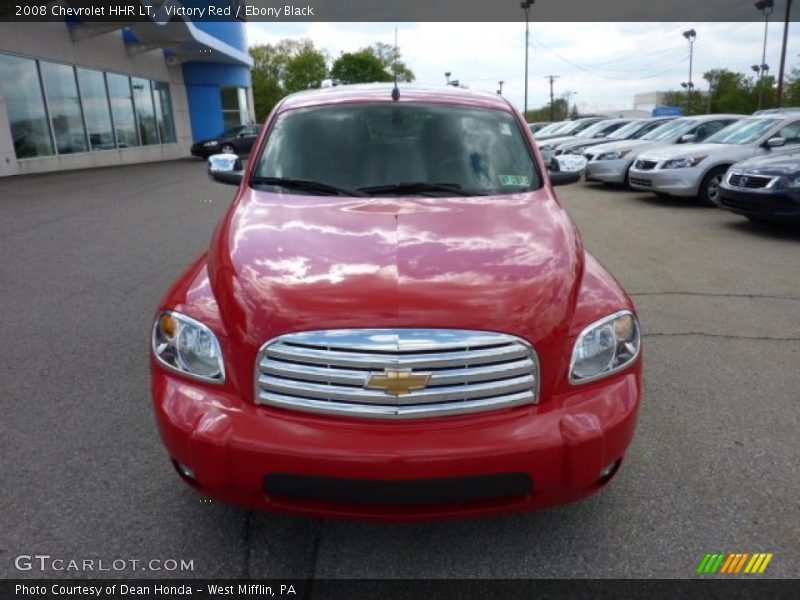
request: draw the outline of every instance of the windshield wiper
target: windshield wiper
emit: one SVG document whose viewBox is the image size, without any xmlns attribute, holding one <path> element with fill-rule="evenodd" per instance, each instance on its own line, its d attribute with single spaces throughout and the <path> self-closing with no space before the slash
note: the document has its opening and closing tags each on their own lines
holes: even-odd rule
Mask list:
<svg viewBox="0 0 800 600">
<path fill-rule="evenodd" d="M 357 197 L 365 197 L 368 195 L 358 190 L 353 190 L 319 181 L 281 177 L 274 177 L 254 176 L 251 180 L 251 184 L 262 185 L 270 185 L 287 188 L 321 193 L 327 195 L 337 195 Z"/>
<path fill-rule="evenodd" d="M 359 191 L 371 195 L 376 195 L 388 193 L 407 194 L 426 192 L 446 192 L 461 196 L 482 196 L 487 194 L 479 192 L 467 190 L 463 189 L 459 184 L 449 183 L 417 182 L 403 182 L 391 184 L 359 188 Z"/>
</svg>

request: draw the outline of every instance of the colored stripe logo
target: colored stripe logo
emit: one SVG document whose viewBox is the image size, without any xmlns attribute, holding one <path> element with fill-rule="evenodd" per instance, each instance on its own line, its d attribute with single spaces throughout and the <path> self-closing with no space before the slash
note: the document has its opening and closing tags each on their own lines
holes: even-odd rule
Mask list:
<svg viewBox="0 0 800 600">
<path fill-rule="evenodd" d="M 773 557 L 773 553 L 706 553 L 696 571 L 699 574 L 762 574 Z"/>
</svg>

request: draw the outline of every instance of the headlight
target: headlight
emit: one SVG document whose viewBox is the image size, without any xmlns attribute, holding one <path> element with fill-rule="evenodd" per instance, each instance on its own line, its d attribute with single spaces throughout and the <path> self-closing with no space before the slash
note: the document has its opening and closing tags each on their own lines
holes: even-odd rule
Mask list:
<svg viewBox="0 0 800 600">
<path fill-rule="evenodd" d="M 788 177 L 782 177 L 775 186 L 780 189 L 796 189 L 800 188 L 800 177 L 796 178 Z"/>
<path fill-rule="evenodd" d="M 224 367 L 221 350 L 216 336 L 208 327 L 193 319 L 172 311 L 167 311 L 160 314 L 154 325 L 152 337 L 152 349 L 159 362 L 170 369 L 188 376 L 217 383 L 224 382 Z"/>
<path fill-rule="evenodd" d="M 596 160 L 618 160 L 622 158 L 632 151 L 629 149 L 627 150 L 621 150 L 599 154 L 596 158 Z"/>
<path fill-rule="evenodd" d="M 210 140 L 212 141 L 208 141 L 203 144 L 206 147 L 210 147 L 218 145 L 220 143 L 216 140 Z"/>
<path fill-rule="evenodd" d="M 640 335 L 639 326 L 635 316 L 629 310 L 624 310 L 596 322 L 584 329 L 576 341 L 572 355 L 569 378 L 571 383 L 578 384 L 595 380 L 609 375 L 630 365 L 638 356 L 640 348 Z"/>
<path fill-rule="evenodd" d="M 668 160 L 663 164 L 662 169 L 670 169 L 687 168 L 694 167 L 707 157 L 704 155 L 702 156 L 689 157 L 685 158 Z"/>
</svg>

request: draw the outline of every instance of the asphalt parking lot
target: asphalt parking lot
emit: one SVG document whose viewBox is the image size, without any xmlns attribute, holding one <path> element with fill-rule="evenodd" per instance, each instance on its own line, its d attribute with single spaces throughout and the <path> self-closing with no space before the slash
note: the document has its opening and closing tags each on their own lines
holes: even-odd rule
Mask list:
<svg viewBox="0 0 800 600">
<path fill-rule="evenodd" d="M 581 229 L 587 247 L 623 282 L 639 307 L 645 337 L 646 391 L 637 434 L 622 471 L 605 491 L 579 503 L 542 512 L 481 520 L 412 524 L 376 524 L 275 516 L 204 502 L 175 476 L 155 430 L 149 395 L 148 339 L 154 307 L 173 279 L 204 248 L 235 189 L 208 182 L 201 162 L 184 161 L 0 180 L 0 399 L 3 417 L 0 421 L 0 577 L 73 576 L 77 573 L 15 570 L 14 556 L 42 553 L 65 559 L 192 559 L 193 572 L 120 571 L 101 575 L 221 577 L 691 577 L 706 552 L 773 552 L 767 577 L 800 577 L 800 463 L 797 456 L 800 425 L 800 229 L 771 229 L 686 200 L 666 199 L 583 183 L 557 190 Z"/>
</svg>

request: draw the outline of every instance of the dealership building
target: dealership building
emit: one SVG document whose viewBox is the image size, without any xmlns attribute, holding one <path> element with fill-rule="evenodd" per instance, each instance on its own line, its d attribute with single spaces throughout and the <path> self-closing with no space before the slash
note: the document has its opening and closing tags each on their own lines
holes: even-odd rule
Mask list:
<svg viewBox="0 0 800 600">
<path fill-rule="evenodd" d="M 253 63 L 248 53 L 244 22 L 195 22 L 179 17 L 158 21 L 158 17 L 140 22 L 112 23 L 91 23 L 72 18 L 54 22 L 0 22 L 0 176 L 46 172 L 166 160 L 187 157 L 193 142 L 252 121 L 253 103 L 250 70 Z"/>
</svg>

